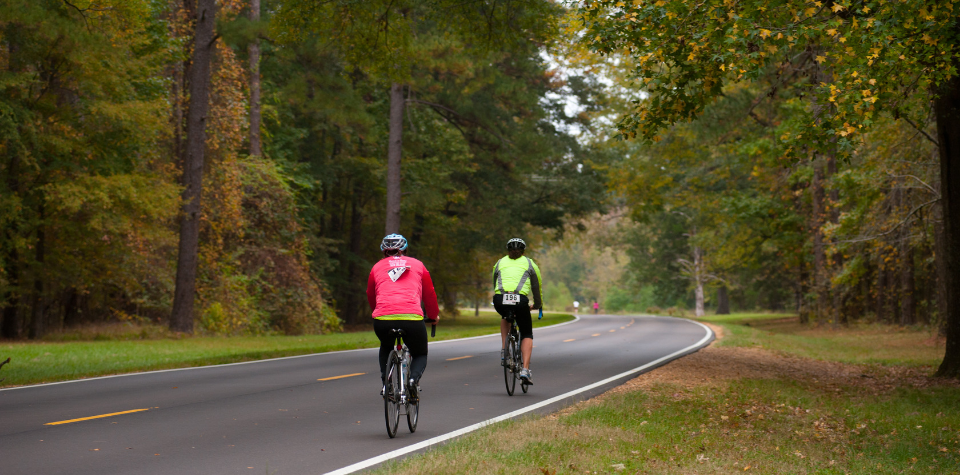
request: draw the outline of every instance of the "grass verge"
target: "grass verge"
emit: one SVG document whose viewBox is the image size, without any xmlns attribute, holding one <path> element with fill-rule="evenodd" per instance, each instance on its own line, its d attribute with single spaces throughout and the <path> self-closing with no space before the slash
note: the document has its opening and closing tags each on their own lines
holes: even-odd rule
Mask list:
<svg viewBox="0 0 960 475">
<path fill-rule="evenodd" d="M 738 315 L 705 318 L 700 320 L 708 322 L 722 323 L 725 335 L 716 345 L 723 347 L 757 347 L 788 354 L 821 360 L 858 364 L 875 364 L 924 368 L 933 368 L 941 362 L 944 352 L 944 341 L 937 338 L 936 329 L 917 327 L 909 328 L 878 324 L 855 324 L 837 329 L 831 326 L 801 325 L 796 316 L 781 314 L 744 314 Z"/>
<path fill-rule="evenodd" d="M 77 330 L 52 337 L 67 341 L 27 342 L 0 342 L 0 360 L 10 357 L 12 361 L 0 370 L 0 378 L 5 378 L 0 387 L 58 381 L 113 374 L 229 363 L 342 350 L 378 347 L 379 343 L 372 330 L 324 335 L 237 337 L 201 337 L 141 339 L 146 333 L 142 327 L 127 326 L 127 330 L 103 327 L 91 334 L 89 330 Z M 454 320 L 444 320 L 437 328 L 436 341 L 499 333 L 499 317 L 493 312 L 481 312 L 479 316 L 462 316 Z M 534 320 L 535 327 L 562 323 L 574 319 L 570 314 L 547 314 L 540 320 Z M 80 338 L 94 341 L 71 341 Z"/>
<path fill-rule="evenodd" d="M 778 319 L 752 316 L 744 320 L 752 325 L 723 324 L 717 333 L 726 334 L 717 344 L 640 376 L 601 396 L 545 417 L 531 417 L 490 426 L 424 454 L 382 466 L 376 473 L 536 473 L 540 474 L 627 473 L 671 474 L 744 473 L 793 474 L 960 473 L 960 384 L 929 378 L 932 369 L 923 362 L 936 360 L 936 348 L 916 352 L 886 345 L 887 340 L 922 342 L 928 339 L 926 331 L 906 330 L 891 332 L 871 326 L 835 330 L 792 326 Z M 880 364 L 842 364 L 844 359 L 884 362 Z M 817 359 L 800 356 L 816 348 L 822 350 Z M 756 328 L 757 320 L 769 323 L 772 329 Z M 856 352 L 846 347 L 863 338 Z M 786 343 L 788 351 L 769 350 Z"/>
</svg>

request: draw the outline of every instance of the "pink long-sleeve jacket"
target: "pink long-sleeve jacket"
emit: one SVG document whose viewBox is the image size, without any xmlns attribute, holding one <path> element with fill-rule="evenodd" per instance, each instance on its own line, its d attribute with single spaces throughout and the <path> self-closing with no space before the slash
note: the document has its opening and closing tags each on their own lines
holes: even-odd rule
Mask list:
<svg viewBox="0 0 960 475">
<path fill-rule="evenodd" d="M 394 256 L 382 259 L 372 267 L 368 280 L 367 295 L 373 318 L 388 315 L 407 314 L 424 315 L 420 302 L 423 301 L 428 320 L 438 320 L 439 311 L 436 293 L 429 273 L 421 261 L 407 256 Z"/>
</svg>

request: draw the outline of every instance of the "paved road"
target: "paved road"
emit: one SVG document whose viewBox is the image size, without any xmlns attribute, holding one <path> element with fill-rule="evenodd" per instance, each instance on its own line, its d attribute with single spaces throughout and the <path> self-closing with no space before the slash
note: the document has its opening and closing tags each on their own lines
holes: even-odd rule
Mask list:
<svg viewBox="0 0 960 475">
<path fill-rule="evenodd" d="M 548 412 L 602 392 L 638 373 L 623 374 L 642 366 L 662 364 L 665 356 L 677 357 L 707 344 L 713 337 L 706 327 L 684 319 L 591 315 L 569 324 L 535 330 L 534 383 L 528 394 L 506 395 L 499 360 L 499 336 L 430 343 L 430 360 L 422 383 L 420 424 L 415 434 L 408 433 L 403 420 L 397 439 L 389 439 L 385 432 L 375 349 L 320 354 L 247 363 L 147 373 L 0 390 L 0 470 L 4 475 L 25 474 L 313 474 L 374 464 L 376 456 L 393 451 L 395 455 L 433 444 L 455 431 L 514 412 Z M 115 415 L 84 420 L 73 420 L 109 414 Z"/>
</svg>

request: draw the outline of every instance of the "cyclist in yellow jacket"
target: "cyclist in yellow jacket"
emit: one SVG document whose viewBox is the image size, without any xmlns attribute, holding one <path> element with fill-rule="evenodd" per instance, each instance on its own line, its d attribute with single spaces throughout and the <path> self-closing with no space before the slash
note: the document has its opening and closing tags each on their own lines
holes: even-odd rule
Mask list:
<svg viewBox="0 0 960 475">
<path fill-rule="evenodd" d="M 523 256 L 526 245 L 521 238 L 512 238 L 507 243 L 508 255 L 500 259 L 493 268 L 494 297 L 493 299 L 494 307 L 501 316 L 501 333 L 502 339 L 501 360 L 503 360 L 510 323 L 505 319 L 512 308 L 520 332 L 523 367 L 519 377 L 528 384 L 532 384 L 532 375 L 529 368 L 533 346 L 532 321 L 531 310 L 542 308 L 542 280 L 539 268 L 533 260 Z M 530 303 L 530 295 L 534 299 Z"/>
</svg>

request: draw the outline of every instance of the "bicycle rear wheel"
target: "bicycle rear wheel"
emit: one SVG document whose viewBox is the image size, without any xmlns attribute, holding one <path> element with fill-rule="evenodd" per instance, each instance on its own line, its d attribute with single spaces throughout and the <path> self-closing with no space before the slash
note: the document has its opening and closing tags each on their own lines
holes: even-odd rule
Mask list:
<svg viewBox="0 0 960 475">
<path fill-rule="evenodd" d="M 514 393 L 516 384 L 515 361 L 515 346 L 512 341 L 508 340 L 505 350 L 503 370 L 504 369 L 505 384 L 508 395 L 512 396 Z M 511 336 L 508 338 L 512 338 L 512 334 Z"/>
<path fill-rule="evenodd" d="M 400 410 L 400 393 L 402 385 L 400 370 L 400 359 L 395 351 L 390 354 L 387 367 L 387 375 L 385 384 L 384 401 L 385 419 L 387 431 L 390 438 L 396 437 L 399 422 Z"/>
<path fill-rule="evenodd" d="M 417 427 L 419 408 L 419 396 L 416 401 L 408 404 L 407 407 L 406 413 L 408 428 L 411 433 L 415 432 Z"/>
<path fill-rule="evenodd" d="M 523 367 L 523 361 L 522 356 L 520 335 L 516 327 L 514 326 L 512 339 L 514 362 L 513 367 L 514 385 L 519 378 L 520 373 Z M 525 394 L 526 392 L 526 386 L 521 382 L 521 388 Z"/>
</svg>

